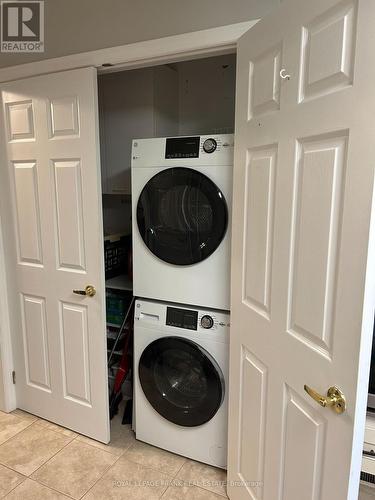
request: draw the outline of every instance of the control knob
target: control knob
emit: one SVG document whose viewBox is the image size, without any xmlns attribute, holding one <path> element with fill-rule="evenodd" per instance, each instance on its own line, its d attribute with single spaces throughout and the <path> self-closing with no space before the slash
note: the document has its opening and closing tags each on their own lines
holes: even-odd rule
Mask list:
<svg viewBox="0 0 375 500">
<path fill-rule="evenodd" d="M 207 153 L 212 153 L 216 150 L 217 146 L 217 144 L 216 140 L 212 138 L 209 138 L 205 140 L 203 144 L 203 150 Z"/>
<path fill-rule="evenodd" d="M 213 327 L 214 323 L 214 322 L 213 318 L 209 315 L 203 315 L 201 319 L 201 324 L 202 328 L 209 329 Z"/>
</svg>

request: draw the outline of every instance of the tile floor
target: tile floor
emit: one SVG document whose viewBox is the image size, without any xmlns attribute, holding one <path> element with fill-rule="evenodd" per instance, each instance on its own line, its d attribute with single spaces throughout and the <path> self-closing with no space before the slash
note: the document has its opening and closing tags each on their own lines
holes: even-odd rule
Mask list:
<svg viewBox="0 0 375 500">
<path fill-rule="evenodd" d="M 137 441 L 129 426 L 122 426 L 120 417 L 116 415 L 111 424 L 111 444 L 105 445 L 19 410 L 10 414 L 0 413 L 0 497 L 9 500 L 65 500 L 69 499 L 100 500 L 134 499 L 193 500 L 223 500 L 226 496 L 224 483 L 226 475 L 224 471 L 195 462 Z"/>
<path fill-rule="evenodd" d="M 368 485 L 361 485 L 360 489 L 359 500 L 375 500 L 375 488 L 367 486 Z"/>
<path fill-rule="evenodd" d="M 15 500 L 65 500 L 69 499 L 100 500 L 113 500 L 122 499 L 133 500 L 153 499 L 172 500 L 222 500 L 226 498 L 225 487 L 225 472 L 159 449 L 136 440 L 129 426 L 122 426 L 119 415 L 115 417 L 111 423 L 111 441 L 109 445 L 105 445 L 19 410 L 10 414 L 0 413 L 0 499 Z M 375 500 L 375 489 L 362 486 L 358 500 Z"/>
</svg>

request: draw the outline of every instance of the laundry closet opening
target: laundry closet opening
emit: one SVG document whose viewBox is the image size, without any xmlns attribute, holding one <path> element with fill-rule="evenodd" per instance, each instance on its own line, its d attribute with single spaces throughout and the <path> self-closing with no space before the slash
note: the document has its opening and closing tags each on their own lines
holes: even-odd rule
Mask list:
<svg viewBox="0 0 375 500">
<path fill-rule="evenodd" d="M 132 178 L 131 174 L 133 141 L 138 139 L 187 137 L 197 141 L 200 148 L 202 135 L 219 142 L 219 151 L 224 137 L 231 137 L 231 148 L 233 144 L 235 108 L 236 57 L 234 53 L 207 58 L 124 71 L 105 72 L 98 75 L 99 116 L 105 268 L 106 276 L 106 304 L 108 371 L 111 418 L 116 415 L 111 424 L 112 438 L 114 432 L 112 423 L 121 421 L 129 424 L 132 420 L 133 374 L 138 369 L 137 360 L 133 360 L 133 324 L 135 299 L 139 297 L 167 300 L 179 304 L 188 302 L 180 299 L 177 285 L 174 295 L 155 297 L 145 294 L 133 295 L 133 263 L 132 226 L 143 237 L 144 252 L 151 252 L 153 259 L 169 262 L 171 266 L 182 265 L 189 271 L 201 257 L 202 252 L 213 253 L 219 245 L 227 230 L 230 207 L 225 216 L 219 211 L 225 209 L 217 204 L 215 209 L 223 221 L 222 230 L 203 213 L 190 215 L 202 230 L 211 231 L 206 248 L 201 245 L 194 254 L 192 243 L 181 240 L 181 247 L 174 252 L 166 239 L 158 248 L 148 248 L 147 235 L 142 235 L 142 220 L 155 216 L 155 211 L 141 214 L 137 199 L 132 199 Z M 173 200 L 169 199 L 158 222 L 160 226 L 173 216 Z M 136 272 L 142 274 L 143 281 L 163 280 L 163 277 L 138 266 Z M 174 168 L 173 176 L 180 175 L 180 186 L 184 185 L 184 175 L 190 175 L 187 168 L 190 164 L 182 159 L 178 172 Z M 228 300 L 219 300 L 213 304 L 213 309 L 229 310 Z M 215 195 L 207 185 L 206 194 L 199 195 L 192 189 L 189 196 L 203 196 L 205 201 Z M 155 183 L 167 185 L 170 180 L 165 172 Z M 229 297 L 229 266 L 223 294 Z M 143 195 L 148 200 L 152 199 L 152 182 Z M 195 306 L 211 306 L 204 303 L 198 297 Z M 179 154 L 172 146 L 169 158 Z M 137 213 L 139 221 L 132 220 L 132 203 L 133 214 Z M 200 189 L 204 189 L 201 179 L 196 179 Z M 194 154 L 187 151 L 185 155 L 186 160 Z M 177 188 L 173 196 L 180 196 Z"/>
</svg>

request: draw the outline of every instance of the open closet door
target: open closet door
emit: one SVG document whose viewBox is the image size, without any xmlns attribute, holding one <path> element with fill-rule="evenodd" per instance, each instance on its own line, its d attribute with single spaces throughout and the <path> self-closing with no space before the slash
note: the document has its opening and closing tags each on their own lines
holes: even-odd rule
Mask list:
<svg viewBox="0 0 375 500">
<path fill-rule="evenodd" d="M 371 237 L 375 151 L 375 29 L 375 2 L 371 0 L 284 0 L 277 9 L 239 40 L 238 61 L 235 159 L 234 165 L 231 329 L 229 447 L 229 494 L 231 499 L 294 500 L 357 499 L 364 429 L 374 304 L 375 250 Z M 347 403 L 334 390 L 327 392 L 333 385 L 343 392 Z M 310 395 L 303 389 L 305 385 L 311 388 Z"/>
<path fill-rule="evenodd" d="M 2 168 L 6 169 L 12 201 L 12 212 L 17 252 L 15 270 L 9 270 L 9 279 L 16 280 L 17 295 L 10 298 L 19 304 L 19 323 L 14 331 L 14 345 L 17 404 L 22 409 L 104 442 L 109 441 L 109 427 L 106 360 L 105 299 L 98 130 L 96 72 L 93 67 L 30 78 L 1 85 L 8 161 Z M 84 290 L 88 284 L 96 287 L 96 294 L 80 295 L 72 290 Z"/>
</svg>

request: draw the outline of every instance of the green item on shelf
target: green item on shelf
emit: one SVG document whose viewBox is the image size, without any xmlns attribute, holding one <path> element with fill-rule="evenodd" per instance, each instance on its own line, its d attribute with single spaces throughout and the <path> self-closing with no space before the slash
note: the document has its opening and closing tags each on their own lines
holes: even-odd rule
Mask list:
<svg viewBox="0 0 375 500">
<path fill-rule="evenodd" d="M 126 302 L 122 296 L 107 293 L 106 298 L 106 308 L 107 322 L 113 324 L 120 326 L 122 324 L 125 314 Z"/>
</svg>

